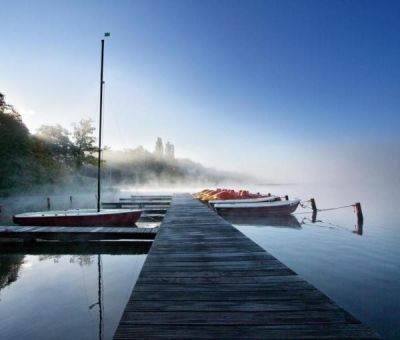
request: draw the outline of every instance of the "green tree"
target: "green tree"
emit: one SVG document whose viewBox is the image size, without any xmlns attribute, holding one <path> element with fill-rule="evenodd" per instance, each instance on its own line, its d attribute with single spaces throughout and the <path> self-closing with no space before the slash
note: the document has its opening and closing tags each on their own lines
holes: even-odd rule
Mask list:
<svg viewBox="0 0 400 340">
<path fill-rule="evenodd" d="M 72 136 L 74 145 L 73 152 L 73 159 L 76 167 L 79 169 L 85 164 L 90 164 L 95 165 L 98 159 L 93 155 L 98 151 L 98 147 L 95 146 L 96 139 L 94 136 L 95 127 L 93 125 L 93 119 L 83 119 L 78 123 L 73 124 L 73 132 Z"/>
<path fill-rule="evenodd" d="M 71 167 L 73 163 L 74 146 L 69 137 L 70 133 L 66 129 L 59 125 L 53 126 L 43 125 L 37 130 L 36 137 L 41 140 L 51 153 L 53 160 L 65 166 Z"/>
<path fill-rule="evenodd" d="M 6 103 L 4 94 L 0 93 L 0 190 L 8 189 L 12 189 L 19 186 L 24 178 L 20 175 L 25 172 L 26 172 L 25 165 L 27 159 L 30 155 L 30 136 L 29 131 L 22 121 L 20 114 L 10 105 Z"/>
</svg>

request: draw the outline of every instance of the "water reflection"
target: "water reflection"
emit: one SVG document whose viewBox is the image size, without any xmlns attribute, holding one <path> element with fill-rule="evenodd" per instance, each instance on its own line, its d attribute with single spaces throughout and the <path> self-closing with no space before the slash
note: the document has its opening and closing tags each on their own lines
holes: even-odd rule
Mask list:
<svg viewBox="0 0 400 340">
<path fill-rule="evenodd" d="M 364 222 L 363 218 L 358 218 L 353 230 L 350 230 L 353 228 L 349 227 L 340 225 L 329 222 L 319 219 L 317 219 L 317 213 L 318 212 L 314 211 L 311 218 L 307 217 L 303 217 L 302 221 L 301 219 L 301 224 L 304 225 L 312 226 L 325 227 L 332 229 L 340 229 L 346 231 L 348 231 L 361 236 L 363 235 L 363 226 Z"/>
<path fill-rule="evenodd" d="M 0 257 L 0 290 L 11 284 L 17 280 L 19 271 L 24 262 L 24 255 L 11 255 L 9 256 Z"/>
<path fill-rule="evenodd" d="M 302 229 L 301 224 L 295 216 L 291 215 L 280 215 L 262 216 L 231 214 L 221 214 L 222 217 L 230 223 L 236 225 L 250 225 L 258 227 L 268 226 L 269 227 L 289 228 L 296 229 Z"/>
<path fill-rule="evenodd" d="M 69 244 L 53 244 L 49 242 L 39 242 L 32 244 L 4 243 L 0 245 L 1 252 L 0 259 L 0 318 L 2 322 L 0 329 L 0 338 L 15 339 L 27 338 L 48 339 L 64 338 L 69 339 L 110 339 L 115 331 L 124 308 L 139 274 L 149 248 L 147 243 L 120 242 L 120 247 L 115 249 L 109 248 L 109 243 L 116 247 L 116 242 L 94 242 L 90 244 Z M 100 250 L 107 250 L 110 254 L 99 254 Z M 8 250 L 13 250 L 14 254 L 3 254 Z"/>
</svg>

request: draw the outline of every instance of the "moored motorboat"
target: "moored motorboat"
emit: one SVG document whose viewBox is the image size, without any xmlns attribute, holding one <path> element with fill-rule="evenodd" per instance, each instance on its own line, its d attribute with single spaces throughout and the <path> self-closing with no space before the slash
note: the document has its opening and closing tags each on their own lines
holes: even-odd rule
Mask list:
<svg viewBox="0 0 400 340">
<path fill-rule="evenodd" d="M 28 226 L 131 226 L 141 217 L 142 210 L 121 209 L 115 210 L 102 210 L 99 212 L 95 209 L 77 209 L 73 210 L 57 211 L 35 212 L 18 214 L 13 216 L 13 222 L 16 224 Z"/>
<path fill-rule="evenodd" d="M 281 215 L 290 214 L 294 212 L 297 208 L 301 200 L 296 199 L 294 200 L 277 201 L 269 202 L 243 203 L 219 203 L 214 205 L 215 210 L 220 213 L 227 213 L 246 214 L 269 215 Z"/>
<path fill-rule="evenodd" d="M 282 199 L 278 196 L 272 195 L 268 196 L 267 196 L 256 198 L 239 198 L 235 199 L 215 200 L 211 200 L 207 202 L 212 205 L 219 204 L 230 204 L 247 203 L 251 203 L 270 202 L 279 201 Z"/>
</svg>

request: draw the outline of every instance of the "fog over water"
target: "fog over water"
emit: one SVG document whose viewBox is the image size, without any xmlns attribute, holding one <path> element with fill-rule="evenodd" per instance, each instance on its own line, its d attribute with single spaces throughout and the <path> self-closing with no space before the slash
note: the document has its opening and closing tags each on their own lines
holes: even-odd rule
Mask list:
<svg viewBox="0 0 400 340">
<path fill-rule="evenodd" d="M 397 339 L 400 332 L 398 321 L 400 314 L 400 270 L 398 264 L 400 260 L 400 226 L 398 221 L 397 206 L 400 196 L 396 185 L 385 185 L 374 183 L 367 185 L 358 181 L 326 184 L 316 183 L 281 185 L 261 184 L 257 185 L 229 184 L 233 189 L 245 188 L 254 192 L 271 193 L 281 195 L 287 194 L 292 198 L 297 197 L 305 200 L 314 197 L 319 209 L 332 208 L 361 202 L 364 215 L 364 223 L 361 232 L 357 227 L 357 219 L 352 207 L 318 213 L 316 222 L 312 223 L 309 209 L 299 208 L 293 216 L 297 221 L 295 225 L 269 225 L 268 221 L 241 223 L 235 226 L 241 231 L 335 301 L 363 322 L 375 329 L 387 339 Z M 147 187 L 125 188 L 122 192 L 104 193 L 104 200 L 114 200 L 134 194 L 152 193 L 193 192 L 203 188 L 198 186 L 188 187 Z M 10 212 L 11 204 L 18 203 L 12 212 L 24 209 L 43 210 L 46 206 L 46 196 L 21 196 L 16 200 L 8 198 L 9 205 L 3 212 L 3 216 Z M 93 194 L 74 195 L 73 207 L 84 206 L 95 207 L 95 198 Z M 69 195 L 60 195 L 51 196 L 55 209 L 69 208 Z M 12 284 L 0 295 L 4 297 L 15 295 L 27 281 L 23 274 L 20 280 L 21 284 Z M 14 315 L 8 315 L 7 332 L 19 323 L 19 302 L 13 306 Z M 82 309 L 82 305 L 59 300 L 58 304 L 67 304 L 71 313 L 75 313 Z M 114 270 L 136 276 L 141 267 L 136 265 L 133 269 L 135 275 L 122 265 Z M 57 266 L 60 274 L 69 272 L 69 267 L 63 261 Z M 62 329 L 63 321 L 62 317 L 54 312 L 53 316 Z M 31 299 L 27 296 L 25 302 L 38 306 L 40 299 Z M 128 294 L 132 284 L 129 280 L 123 288 L 124 294 Z M 124 304 L 121 299 L 120 305 L 114 302 L 113 307 L 121 312 Z M 39 267 L 34 267 L 31 280 L 34 280 L 34 271 L 40 271 L 41 275 L 47 273 Z M 34 285 L 40 289 L 44 283 L 39 279 Z M 85 294 L 84 290 L 78 293 L 72 291 L 70 296 Z M 44 294 L 43 299 L 50 299 L 52 294 Z M 33 328 L 36 334 L 41 334 L 40 328 Z M 58 281 L 51 273 L 53 282 L 56 286 Z M 123 255 L 120 263 L 126 263 Z M 0 314 L 3 305 L 0 300 Z M 105 288 L 110 289 L 110 282 Z M 10 299 L 7 303 L 14 304 Z M 83 309 L 82 313 L 89 314 Z M 58 331 L 53 328 L 54 334 Z"/>
</svg>

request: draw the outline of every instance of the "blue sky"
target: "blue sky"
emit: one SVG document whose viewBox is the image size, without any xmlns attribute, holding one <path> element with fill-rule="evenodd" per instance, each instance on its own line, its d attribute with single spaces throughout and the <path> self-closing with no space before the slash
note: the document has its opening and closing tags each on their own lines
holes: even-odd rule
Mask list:
<svg viewBox="0 0 400 340">
<path fill-rule="evenodd" d="M 389 148 L 399 148 L 398 128 L 400 121 L 400 3 L 395 1 L 172 1 L 0 1 L 2 16 L 2 43 L 0 61 L 0 89 L 22 113 L 24 120 L 32 131 L 42 124 L 60 124 L 67 126 L 83 118 L 91 117 L 97 121 L 98 110 L 99 54 L 100 40 L 104 32 L 112 32 L 106 42 L 105 144 L 119 149 L 143 145 L 151 150 L 157 135 L 175 144 L 178 156 L 188 157 L 217 168 L 248 172 L 279 181 L 301 180 L 322 172 L 354 172 L 361 159 L 375 159 L 366 149 L 374 149 L 378 155 Z"/>
</svg>

